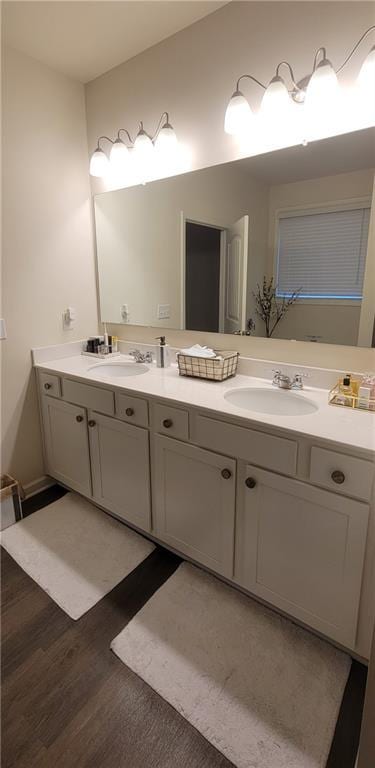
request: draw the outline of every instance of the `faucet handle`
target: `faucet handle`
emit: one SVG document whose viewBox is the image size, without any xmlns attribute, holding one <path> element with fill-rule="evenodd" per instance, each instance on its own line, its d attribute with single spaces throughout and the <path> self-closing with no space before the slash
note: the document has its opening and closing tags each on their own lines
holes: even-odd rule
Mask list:
<svg viewBox="0 0 375 768">
<path fill-rule="evenodd" d="M 306 373 L 298 372 L 294 375 L 292 383 L 292 388 L 297 389 L 303 389 L 303 379 L 306 378 L 310 378 L 310 375 Z"/>
<path fill-rule="evenodd" d="M 272 369 L 272 370 L 274 374 L 273 378 L 272 383 L 274 386 L 278 386 L 279 381 L 282 374 L 281 370 L 279 369 Z"/>
</svg>

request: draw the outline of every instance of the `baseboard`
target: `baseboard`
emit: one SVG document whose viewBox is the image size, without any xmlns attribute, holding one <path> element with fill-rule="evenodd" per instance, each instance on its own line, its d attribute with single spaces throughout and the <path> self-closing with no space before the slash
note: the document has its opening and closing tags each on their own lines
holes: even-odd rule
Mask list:
<svg viewBox="0 0 375 768">
<path fill-rule="evenodd" d="M 26 500 L 27 499 L 44 490 L 54 485 L 56 481 L 49 476 L 45 475 L 23 486 Z"/>
</svg>

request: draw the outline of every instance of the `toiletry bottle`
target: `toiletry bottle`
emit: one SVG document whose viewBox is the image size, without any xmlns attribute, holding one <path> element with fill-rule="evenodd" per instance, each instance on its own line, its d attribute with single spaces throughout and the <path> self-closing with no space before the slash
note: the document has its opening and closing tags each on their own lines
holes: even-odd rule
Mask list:
<svg viewBox="0 0 375 768">
<path fill-rule="evenodd" d="M 353 391 L 351 381 L 351 376 L 352 375 L 348 374 L 341 380 L 339 389 L 340 393 L 338 396 L 336 401 L 340 404 L 350 407 L 353 403 L 352 394 L 353 396 Z"/>
<path fill-rule="evenodd" d="M 170 364 L 169 352 L 169 348 L 165 340 L 165 336 L 156 337 L 160 342 L 156 350 L 156 361 L 157 367 L 162 368 L 168 367 Z"/>
</svg>

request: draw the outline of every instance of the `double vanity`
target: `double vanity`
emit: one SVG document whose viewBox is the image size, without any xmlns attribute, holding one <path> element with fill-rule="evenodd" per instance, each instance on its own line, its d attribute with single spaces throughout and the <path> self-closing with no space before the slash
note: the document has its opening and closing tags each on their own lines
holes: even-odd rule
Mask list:
<svg viewBox="0 0 375 768">
<path fill-rule="evenodd" d="M 81 355 L 79 345 L 73 355 L 62 357 L 34 349 L 40 399 L 46 472 L 66 487 L 76 490 L 113 515 L 171 549 L 196 562 L 277 609 L 364 658 L 368 657 L 373 619 L 374 553 L 373 486 L 375 445 L 373 415 L 328 405 L 327 389 L 306 386 L 302 391 L 276 389 L 270 379 L 240 374 L 222 383 L 179 377 L 176 365 L 162 371 L 153 364 L 136 363 L 127 353 L 114 360 L 98 362 Z"/>
</svg>

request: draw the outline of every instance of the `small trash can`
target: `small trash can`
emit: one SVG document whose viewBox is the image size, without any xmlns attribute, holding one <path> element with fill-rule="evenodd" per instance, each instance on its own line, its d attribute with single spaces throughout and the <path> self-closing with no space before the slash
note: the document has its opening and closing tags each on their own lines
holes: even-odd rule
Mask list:
<svg viewBox="0 0 375 768">
<path fill-rule="evenodd" d="M 0 500 L 0 530 L 3 530 L 16 522 L 22 518 L 22 509 L 19 483 L 9 475 L 1 475 Z"/>
</svg>

